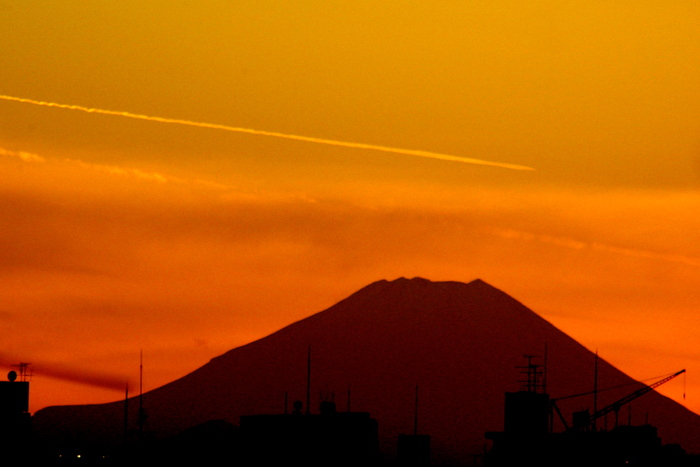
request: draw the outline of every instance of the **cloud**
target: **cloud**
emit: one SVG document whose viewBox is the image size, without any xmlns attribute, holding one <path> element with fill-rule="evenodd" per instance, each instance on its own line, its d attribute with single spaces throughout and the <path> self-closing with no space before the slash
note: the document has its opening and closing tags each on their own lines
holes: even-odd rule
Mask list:
<svg viewBox="0 0 700 467">
<path fill-rule="evenodd" d="M 538 242 L 575 250 L 582 250 L 586 249 L 626 256 L 651 259 L 672 262 L 681 263 L 693 266 L 700 266 L 700 258 L 674 254 L 645 250 L 616 246 L 599 242 L 587 242 L 565 237 L 560 237 L 544 234 L 538 234 L 511 229 L 493 228 L 486 228 L 485 231 L 497 236 L 507 239 L 511 239 L 525 241 L 529 242 L 534 241 Z"/>
<path fill-rule="evenodd" d="M 113 175 L 126 176 L 131 176 L 143 180 L 152 181 L 160 183 L 172 182 L 183 183 L 184 181 L 173 177 L 169 177 L 159 173 L 153 172 L 145 172 L 138 169 L 115 166 L 87 163 L 79 160 L 67 159 L 65 161 L 88 169 L 97 170 Z"/>
<path fill-rule="evenodd" d="M 576 191 L 548 190 L 524 192 L 473 187 L 444 193 L 414 184 L 409 189 L 370 185 L 359 190 L 276 192 L 251 189 L 245 192 L 191 178 L 171 176 L 165 171 L 46 158 L 44 163 L 22 162 L 22 171 L 6 171 L 0 198 L 0 217 L 6 224 L 0 231 L 0 287 L 3 309 L 24 332 L 7 337 L 4 348 L 19 349 L 31 341 L 44 352 L 30 362 L 79 362 L 87 350 L 99 348 L 103 358 L 143 347 L 150 355 L 155 347 L 162 353 L 152 359 L 163 375 L 155 384 L 161 384 L 180 376 L 214 355 L 264 335 L 330 305 L 373 280 L 403 276 L 422 276 L 436 280 L 469 280 L 480 277 L 540 310 L 564 310 L 556 319 L 569 324 L 571 330 L 600 338 L 601 330 L 584 319 L 597 311 L 611 323 L 624 322 L 633 299 L 643 303 L 636 309 L 692 310 L 697 297 L 698 271 L 673 256 L 683 251 L 692 260 L 694 243 L 687 233 L 697 227 L 696 194 L 610 193 L 587 197 Z M 59 370 L 56 376 L 70 377 L 72 372 Z M 375 193 L 393 193 L 391 200 Z"/>
<path fill-rule="evenodd" d="M 46 159 L 42 157 L 35 154 L 23 151 L 15 152 L 17 151 L 11 151 L 0 147 L 0 155 L 18 158 L 25 162 L 34 163 L 42 163 L 46 162 Z"/>
<path fill-rule="evenodd" d="M 48 159 L 36 154 L 24 151 L 13 151 L 0 147 L 0 155 L 16 158 L 28 163 L 42 163 L 65 164 L 88 170 L 101 172 L 109 175 L 129 177 L 140 180 L 154 182 L 162 184 L 167 183 L 196 185 L 222 191 L 235 190 L 232 185 L 225 184 L 202 179 L 188 179 L 165 174 L 157 172 L 151 172 L 136 168 L 122 166 L 91 163 L 76 159 L 67 158 L 62 160 L 60 159 Z"/>
</svg>

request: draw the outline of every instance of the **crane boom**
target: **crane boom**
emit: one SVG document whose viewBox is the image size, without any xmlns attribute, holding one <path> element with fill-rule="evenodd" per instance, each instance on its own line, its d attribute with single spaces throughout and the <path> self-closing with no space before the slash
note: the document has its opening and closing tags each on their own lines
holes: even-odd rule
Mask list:
<svg viewBox="0 0 700 467">
<path fill-rule="evenodd" d="M 611 412 L 618 412 L 621 407 L 661 385 L 686 372 L 687 370 L 683 369 L 674 374 L 660 380 L 650 385 L 646 385 L 642 388 L 601 409 L 594 413 L 590 418 L 590 422 L 593 423 L 600 418 Z"/>
</svg>

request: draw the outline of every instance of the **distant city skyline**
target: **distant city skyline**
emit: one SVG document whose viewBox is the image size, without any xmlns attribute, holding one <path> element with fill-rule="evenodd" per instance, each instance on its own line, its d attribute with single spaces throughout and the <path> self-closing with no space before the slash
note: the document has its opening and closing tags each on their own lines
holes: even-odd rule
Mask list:
<svg viewBox="0 0 700 467">
<path fill-rule="evenodd" d="M 505 293 L 478 279 L 468 283 L 435 282 L 420 278 L 401 278 L 391 281 L 378 281 L 367 285 L 327 309 L 246 346 L 225 353 L 194 372 L 142 396 L 147 418 L 143 429 L 161 440 L 216 419 L 239 426 L 242 433 L 253 428 L 259 447 L 251 452 L 269 451 L 273 457 L 290 455 L 289 440 L 295 438 L 302 447 L 318 443 L 319 433 L 301 435 L 305 423 L 317 423 L 314 418 L 345 412 L 352 398 L 351 411 L 365 420 L 374 419 L 383 460 L 389 462 L 396 455 L 398 435 L 413 433 L 430 436 L 433 463 L 463 465 L 474 455 L 483 454 L 487 440 L 494 431 L 524 432 L 531 435 L 562 434 L 567 426 L 586 431 L 591 421 L 608 436 L 617 424 L 643 426 L 651 422 L 665 443 L 679 445 L 692 454 L 700 451 L 700 417 L 672 400 L 647 390 Z M 137 428 L 137 404 L 117 403 L 50 408 L 35 413 L 33 428 L 38 438 L 71 439 L 75 445 L 122 445 L 125 431 Z M 520 410 L 506 412 L 512 393 Z M 592 420 L 586 421 L 573 413 L 588 409 Z M 556 459 L 551 446 L 545 443 L 541 450 Z M 668 384 L 682 389 L 682 378 Z M 312 415 L 304 423 L 293 419 Z M 556 411 L 548 402 L 557 398 Z M 628 404 L 619 403 L 632 394 Z M 357 450 L 363 444 L 355 437 Z M 592 394 L 598 381 L 597 398 Z M 419 386 L 420 406 L 416 407 Z M 580 455 L 580 449 L 568 451 Z"/>
</svg>

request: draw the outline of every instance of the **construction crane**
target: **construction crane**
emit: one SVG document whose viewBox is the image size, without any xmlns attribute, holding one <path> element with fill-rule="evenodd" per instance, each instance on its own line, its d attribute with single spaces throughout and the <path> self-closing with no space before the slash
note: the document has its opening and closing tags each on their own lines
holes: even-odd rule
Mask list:
<svg viewBox="0 0 700 467">
<path fill-rule="evenodd" d="M 643 395 L 651 391 L 655 388 L 669 381 L 686 372 L 687 370 L 683 369 L 674 374 L 664 378 L 650 385 L 646 385 L 642 388 L 599 410 L 590 416 L 589 426 L 594 424 L 597 420 L 611 412 L 615 412 L 615 426 L 618 426 L 618 414 L 621 407 Z"/>
<path fill-rule="evenodd" d="M 594 425 L 597 420 L 611 412 L 615 412 L 616 416 L 616 427 L 618 424 L 618 414 L 621 407 L 663 384 L 686 372 L 687 370 L 683 369 L 650 385 L 646 385 L 638 390 L 601 409 L 590 415 L 587 410 L 582 412 L 578 412 L 574 414 L 574 428 L 579 430 L 586 429 Z M 555 411 L 567 432 L 570 427 L 563 415 L 557 404 L 558 401 L 568 399 L 575 398 L 592 394 L 597 391 L 589 391 L 587 392 L 563 397 L 550 400 L 550 410 Z M 554 416 L 550 415 L 550 431 L 552 431 L 553 417 Z"/>
</svg>

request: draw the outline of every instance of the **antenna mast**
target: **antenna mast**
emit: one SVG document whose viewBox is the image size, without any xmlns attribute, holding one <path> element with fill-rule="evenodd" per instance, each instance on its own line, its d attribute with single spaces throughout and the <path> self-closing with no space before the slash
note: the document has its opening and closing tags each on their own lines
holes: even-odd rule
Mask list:
<svg viewBox="0 0 700 467">
<path fill-rule="evenodd" d="M 124 440 L 125 446 L 128 442 L 128 406 L 129 390 L 128 381 L 125 386 L 124 412 Z"/>
<path fill-rule="evenodd" d="M 594 380 L 594 386 L 593 395 L 594 399 L 593 412 L 594 414 L 598 412 L 598 378 L 599 360 L 598 351 L 596 348 L 595 357 Z M 592 427 L 593 431 L 597 431 L 597 419 L 594 419 Z"/>
<path fill-rule="evenodd" d="M 29 380 L 30 380 L 33 375 L 32 371 L 29 368 L 30 363 L 25 362 L 21 362 L 18 364 L 13 366 L 17 367 L 19 370 L 19 378 L 21 382 L 25 382 Z"/>
<path fill-rule="evenodd" d="M 142 349 L 140 353 L 139 382 L 139 406 L 138 421 L 139 439 L 140 441 L 143 435 L 144 425 L 146 417 L 145 412 L 143 408 L 143 352 Z"/>
<path fill-rule="evenodd" d="M 418 406 L 419 398 L 418 400 L 419 388 L 417 384 L 415 387 L 415 393 L 414 414 L 414 435 L 418 435 Z"/>
<path fill-rule="evenodd" d="M 525 370 L 520 373 L 526 375 L 526 379 L 518 381 L 524 384 L 523 390 L 527 392 L 544 392 L 545 389 L 546 379 L 541 365 L 532 363 L 532 360 L 539 357 L 535 355 L 524 355 L 528 362 L 526 366 L 517 366 L 516 368 L 523 370 Z"/>
<path fill-rule="evenodd" d="M 311 348 L 309 344 L 307 351 L 307 377 L 306 400 L 306 415 L 310 414 L 310 397 L 311 375 Z"/>
</svg>

